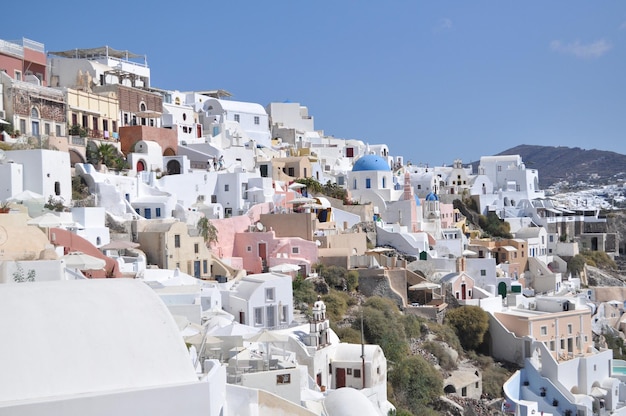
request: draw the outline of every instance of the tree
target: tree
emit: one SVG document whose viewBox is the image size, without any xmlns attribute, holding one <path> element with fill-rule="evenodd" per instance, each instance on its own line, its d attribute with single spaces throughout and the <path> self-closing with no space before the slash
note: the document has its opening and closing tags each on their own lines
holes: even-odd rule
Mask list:
<svg viewBox="0 0 626 416">
<path fill-rule="evenodd" d="M 443 393 L 443 379 L 440 373 L 420 355 L 406 357 L 402 360 L 389 372 L 389 380 L 393 388 L 394 401 L 399 405 L 406 408 L 415 414 L 424 414 L 424 410 Z"/>
<path fill-rule="evenodd" d="M 489 316 L 483 309 L 477 306 L 462 306 L 446 312 L 446 322 L 453 327 L 464 349 L 469 350 L 474 350 L 479 347 L 483 340 L 485 334 L 489 327 Z"/>
<path fill-rule="evenodd" d="M 409 351 L 408 344 L 402 317 L 396 304 L 390 299 L 374 296 L 368 299 L 363 305 L 362 309 L 355 318 L 353 322 L 353 328 L 359 330 L 361 325 L 361 312 L 363 319 L 363 329 L 365 340 L 369 343 L 379 345 L 383 350 L 387 359 L 393 362 L 397 362 L 407 355 Z"/>
<path fill-rule="evenodd" d="M 359 276 L 358 272 L 354 270 L 352 270 L 347 273 L 346 277 L 347 283 L 347 289 L 350 293 L 354 291 L 358 288 Z"/>
<path fill-rule="evenodd" d="M 567 269 L 574 277 L 580 275 L 584 268 L 586 261 L 584 256 L 580 254 L 577 254 L 571 258 L 567 263 Z"/>
<path fill-rule="evenodd" d="M 208 247 L 213 243 L 218 243 L 218 231 L 216 227 L 209 221 L 209 219 L 204 216 L 198 220 L 197 225 L 200 234 L 203 238 Z"/>
<path fill-rule="evenodd" d="M 103 164 L 110 168 L 118 168 L 126 164 L 124 163 L 120 163 L 120 159 L 123 159 L 118 150 L 113 144 L 105 143 L 98 145 L 94 142 L 89 142 L 87 149 L 87 158 L 88 162 L 94 165 L 99 165 Z"/>
</svg>

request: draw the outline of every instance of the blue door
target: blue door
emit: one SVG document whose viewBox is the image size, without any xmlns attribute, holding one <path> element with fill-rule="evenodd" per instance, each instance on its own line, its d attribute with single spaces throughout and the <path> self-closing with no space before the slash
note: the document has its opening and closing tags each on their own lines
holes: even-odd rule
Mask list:
<svg viewBox="0 0 626 416">
<path fill-rule="evenodd" d="M 200 264 L 201 264 L 200 261 L 194 261 L 194 277 L 199 278 L 200 278 L 201 273 Z"/>
</svg>

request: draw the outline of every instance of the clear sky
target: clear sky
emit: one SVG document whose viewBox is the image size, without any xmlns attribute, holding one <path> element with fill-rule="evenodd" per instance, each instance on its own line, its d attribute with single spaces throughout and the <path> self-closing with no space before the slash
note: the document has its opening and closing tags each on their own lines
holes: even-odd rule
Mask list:
<svg viewBox="0 0 626 416">
<path fill-rule="evenodd" d="M 388 143 L 392 155 L 400 155 L 414 163 L 451 164 L 456 158 L 471 162 L 521 144 L 577 147 L 614 151 L 626 155 L 626 1 L 414 1 L 271 0 L 263 1 L 110 1 L 99 4 L 71 0 L 54 4 L 9 2 L 3 6 L 0 38 L 10 40 L 23 37 L 44 43 L 47 51 L 106 46 L 147 55 L 154 87 L 181 90 L 225 89 L 233 94 L 233 99 L 265 104 L 289 100 L 307 106 L 317 128 L 334 137 L 360 139 L 371 144 Z"/>
</svg>

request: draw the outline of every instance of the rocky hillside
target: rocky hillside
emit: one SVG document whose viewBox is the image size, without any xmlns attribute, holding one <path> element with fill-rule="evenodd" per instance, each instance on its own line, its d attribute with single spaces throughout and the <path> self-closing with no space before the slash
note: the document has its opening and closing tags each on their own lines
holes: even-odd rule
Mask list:
<svg viewBox="0 0 626 416">
<path fill-rule="evenodd" d="M 589 150 L 559 146 L 520 145 L 497 154 L 501 155 L 520 155 L 527 168 L 539 169 L 539 183 L 542 190 L 559 181 L 567 181 L 572 184 L 580 181 L 597 184 L 615 183 L 619 178 L 626 179 L 626 156 L 618 153 L 593 149 Z M 472 165 L 476 168 L 479 162 L 473 162 Z"/>
</svg>

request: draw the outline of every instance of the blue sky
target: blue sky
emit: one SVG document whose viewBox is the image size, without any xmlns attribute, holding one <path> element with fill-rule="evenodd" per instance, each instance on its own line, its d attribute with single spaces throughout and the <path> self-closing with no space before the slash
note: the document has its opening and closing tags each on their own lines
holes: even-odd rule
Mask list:
<svg viewBox="0 0 626 416">
<path fill-rule="evenodd" d="M 626 1 L 549 1 L 388 1 L 232 1 L 124 2 L 113 0 L 100 5 L 71 1 L 62 5 L 28 8 L 15 1 L 3 6 L 3 16 L 20 16 L 24 19 L 3 19 L 0 38 L 11 40 L 24 37 L 44 43 L 47 51 L 107 46 L 147 55 L 154 87 L 181 90 L 228 89 L 235 99 L 263 104 L 288 100 L 307 106 L 317 128 L 334 137 L 360 139 L 371 144 L 387 143 L 393 155 L 400 155 L 414 163 L 451 164 L 457 157 L 467 163 L 521 144 L 580 147 L 626 153 Z"/>
</svg>

